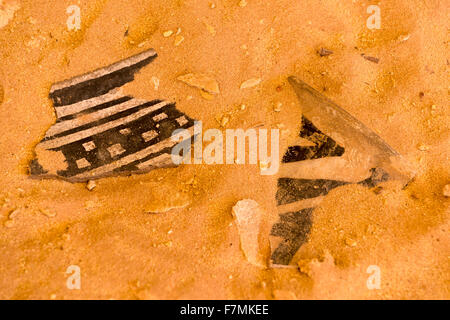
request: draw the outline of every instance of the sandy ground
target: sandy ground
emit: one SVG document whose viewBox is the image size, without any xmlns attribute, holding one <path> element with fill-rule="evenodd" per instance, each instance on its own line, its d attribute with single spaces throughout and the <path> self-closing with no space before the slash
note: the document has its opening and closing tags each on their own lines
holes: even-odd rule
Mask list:
<svg viewBox="0 0 450 320">
<path fill-rule="evenodd" d="M 0 4 L 0 183 L 0 299 L 203 299 L 365 299 L 450 298 L 450 279 L 449 200 L 443 196 L 443 187 L 450 182 L 449 160 L 450 146 L 448 31 L 449 2 L 442 0 L 388 0 L 380 2 L 382 22 L 381 29 L 372 31 L 366 28 L 367 8 L 374 1 L 308 0 L 247 0 L 247 6 L 239 6 L 239 0 L 88 0 L 2 0 Z M 125 90 L 144 99 L 163 98 L 176 101 L 178 109 L 203 122 L 205 128 L 218 128 L 220 119 L 230 116 L 227 128 L 248 128 L 260 124 L 267 128 L 282 127 L 281 154 L 295 139 L 300 126 L 301 108 L 286 80 L 289 75 L 295 75 L 323 92 L 372 129 L 416 166 L 419 174 L 404 191 L 393 183 L 386 183 L 380 194 L 353 184 L 333 190 L 314 213 L 314 223 L 310 240 L 294 258 L 304 267 L 300 269 L 261 269 L 248 263 L 239 247 L 239 235 L 230 209 L 238 200 L 249 198 L 256 200 L 270 216 L 275 213 L 276 176 L 260 176 L 258 167 L 253 165 L 214 166 L 189 165 L 128 177 L 101 179 L 91 193 L 84 185 L 52 180 L 39 181 L 28 178 L 27 167 L 35 146 L 56 119 L 48 94 L 51 84 L 131 56 L 148 48 L 155 48 L 159 58 L 143 70 Z M 207 73 L 218 81 L 221 93 L 211 100 L 203 98 L 197 90 L 175 80 L 186 72 Z M 66 8 L 75 2 L 82 10 L 82 29 L 68 32 Z M 82 290 L 67 290 L 65 270 L 71 265 L 81 266 Z M 368 265 L 378 265 L 381 272 L 381 290 L 367 290 Z M 262 78 L 262 85 L 242 91 L 239 85 L 250 78 Z M 333 50 L 332 56 L 320 57 L 316 51 L 322 47 Z M 159 214 L 145 213 L 183 205 L 187 207 Z M 380 58 L 379 64 L 366 60 L 362 54 Z M 177 29 L 185 40 L 175 46 Z M 151 77 L 160 78 L 160 87 L 156 91 Z M 277 102 L 283 102 L 281 112 L 274 112 Z M 174 36 L 163 37 L 166 30 L 174 30 Z"/>
</svg>

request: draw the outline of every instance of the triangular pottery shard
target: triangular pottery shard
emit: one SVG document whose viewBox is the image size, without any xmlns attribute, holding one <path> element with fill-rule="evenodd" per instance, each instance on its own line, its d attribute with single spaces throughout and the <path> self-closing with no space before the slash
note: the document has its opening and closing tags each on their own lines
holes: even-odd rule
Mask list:
<svg viewBox="0 0 450 320">
<path fill-rule="evenodd" d="M 372 188 L 387 180 L 397 180 L 405 185 L 413 178 L 414 174 L 407 161 L 370 129 L 323 95 L 302 81 L 294 77 L 290 77 L 289 81 L 296 93 L 303 111 L 302 124 L 298 144 L 290 147 L 285 154 L 280 169 L 280 175 L 276 197 L 278 208 L 279 220 L 272 226 L 270 239 L 272 249 L 271 260 L 273 266 L 288 266 L 299 248 L 306 242 L 313 223 L 312 214 L 314 209 L 331 190 L 337 187 L 353 183 Z"/>
<path fill-rule="evenodd" d="M 46 133 L 44 138 L 36 147 L 36 157 L 30 162 L 30 173 L 32 177 L 43 178 L 59 178 L 72 182 L 81 182 L 108 176 L 147 172 L 156 168 L 174 166 L 171 155 L 171 148 L 180 141 L 173 141 L 172 134 L 175 129 L 187 129 L 192 132 L 194 120 L 177 110 L 174 103 L 161 100 L 146 101 L 122 94 L 120 88 L 129 82 L 133 81 L 135 73 L 158 57 L 154 50 L 149 50 L 95 71 L 54 84 L 51 88 L 49 96 L 53 102 L 57 118 L 56 122 Z"/>
</svg>

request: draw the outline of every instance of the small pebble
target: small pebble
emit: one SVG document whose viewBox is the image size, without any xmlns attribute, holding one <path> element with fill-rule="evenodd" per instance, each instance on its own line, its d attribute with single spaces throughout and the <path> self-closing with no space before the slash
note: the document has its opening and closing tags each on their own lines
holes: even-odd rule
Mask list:
<svg viewBox="0 0 450 320">
<path fill-rule="evenodd" d="M 213 78 L 207 74 L 199 73 L 189 73 L 181 76 L 176 79 L 190 86 L 198 88 L 211 94 L 219 94 L 220 90 L 218 82 Z"/>
<path fill-rule="evenodd" d="M 8 216 L 8 219 L 13 220 L 20 212 L 20 210 L 18 209 L 14 209 L 16 210 L 11 211 Z"/>
<path fill-rule="evenodd" d="M 151 80 L 153 83 L 155 91 L 157 91 L 159 89 L 160 81 L 157 77 L 153 76 L 151 79 Z"/>
<path fill-rule="evenodd" d="M 407 41 L 410 37 L 410 35 L 408 34 L 406 35 L 402 35 L 397 39 L 402 42 Z"/>
<path fill-rule="evenodd" d="M 444 186 L 443 191 L 443 195 L 446 197 L 450 197 L 450 184 L 446 184 L 448 185 Z"/>
<path fill-rule="evenodd" d="M 163 36 L 167 38 L 168 37 L 170 37 L 173 33 L 173 31 L 172 30 L 168 30 L 164 32 L 163 31 Z"/>
<path fill-rule="evenodd" d="M 261 79 L 259 78 L 254 78 L 246 81 L 241 84 L 240 89 L 244 89 L 254 87 L 260 84 L 261 83 Z"/>
<path fill-rule="evenodd" d="M 56 213 L 52 212 L 48 211 L 50 210 L 44 209 L 40 209 L 39 211 L 47 217 L 51 218 L 56 216 Z"/>
<path fill-rule="evenodd" d="M 95 181 L 91 180 L 90 179 L 87 183 L 86 188 L 90 191 L 91 191 L 96 188 L 96 185 Z"/>
<path fill-rule="evenodd" d="M 277 112 L 281 112 L 282 104 L 281 102 L 277 102 L 274 107 L 274 111 Z"/>
<path fill-rule="evenodd" d="M 174 44 L 176 45 L 174 46 L 179 46 L 184 40 L 185 38 L 183 36 L 179 35 L 178 34 L 175 38 Z"/>
<path fill-rule="evenodd" d="M 165 242 L 164 245 L 167 247 L 172 247 L 173 245 L 172 241 L 167 241 L 169 242 Z"/>
<path fill-rule="evenodd" d="M 362 54 L 362 57 L 367 60 L 371 62 L 376 63 L 378 64 L 379 62 L 379 58 L 374 57 L 365 55 L 366 54 Z"/>
<path fill-rule="evenodd" d="M 215 35 L 216 33 L 216 31 L 214 27 L 206 22 L 204 22 L 204 24 L 206 28 L 210 34 Z"/>
<path fill-rule="evenodd" d="M 357 242 L 354 240 L 350 238 L 347 238 L 345 241 L 346 245 L 350 246 L 351 247 L 355 247 L 357 246 Z"/>
<path fill-rule="evenodd" d="M 229 118 L 228 116 L 223 116 L 221 120 L 221 126 L 224 127 L 228 124 L 230 119 Z"/>
<path fill-rule="evenodd" d="M 323 48 L 321 48 L 318 52 L 318 53 L 321 57 L 328 56 L 334 53 L 333 51 Z"/>
</svg>

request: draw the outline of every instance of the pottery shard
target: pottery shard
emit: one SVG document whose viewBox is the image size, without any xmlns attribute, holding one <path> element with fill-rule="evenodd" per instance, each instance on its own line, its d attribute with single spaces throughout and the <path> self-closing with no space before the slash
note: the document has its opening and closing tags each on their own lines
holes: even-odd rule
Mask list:
<svg viewBox="0 0 450 320">
<path fill-rule="evenodd" d="M 145 173 L 155 169 L 173 167 L 179 165 L 172 160 L 171 150 L 177 143 L 174 138 L 174 131 L 182 128 L 193 132 L 194 120 L 176 109 L 176 104 L 156 99 L 149 101 L 124 95 L 121 88 L 134 80 L 135 75 L 157 57 L 157 53 L 151 49 L 94 71 L 53 84 L 50 90 L 49 97 L 52 101 L 58 121 L 46 131 L 45 136 L 35 148 L 36 155 L 29 164 L 29 173 L 34 178 L 58 178 L 73 182 L 85 182 L 111 176 Z M 160 81 L 154 78 L 155 90 Z"/>
<path fill-rule="evenodd" d="M 264 237 L 264 213 L 257 202 L 253 200 L 248 199 L 242 200 L 236 203 L 232 210 L 233 215 L 235 218 L 240 237 L 240 245 L 245 256 L 250 263 L 256 266 L 263 267 L 267 266 L 269 246 L 268 243 L 268 239 Z"/>
<path fill-rule="evenodd" d="M 214 94 L 218 94 L 220 93 L 219 86 L 217 81 L 211 77 L 205 74 L 198 74 L 190 73 L 178 77 L 177 80 L 181 81 L 190 86 L 194 87 L 199 88 L 209 93 Z"/>
</svg>

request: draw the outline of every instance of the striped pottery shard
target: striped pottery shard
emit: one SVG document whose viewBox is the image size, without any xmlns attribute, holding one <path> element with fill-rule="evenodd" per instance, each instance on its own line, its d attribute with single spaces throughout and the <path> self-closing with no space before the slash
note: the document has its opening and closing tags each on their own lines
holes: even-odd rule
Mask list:
<svg viewBox="0 0 450 320">
<path fill-rule="evenodd" d="M 405 185 L 413 178 L 414 173 L 407 161 L 375 133 L 336 104 L 308 85 L 295 77 L 290 77 L 289 81 L 296 93 L 303 110 L 302 123 L 298 143 L 288 148 L 282 160 L 276 196 L 279 219 L 271 228 L 270 239 L 272 251 L 271 256 L 272 266 L 288 266 L 299 249 L 307 240 L 313 224 L 313 210 L 331 190 L 349 184 L 358 184 L 368 188 L 372 188 L 383 182 L 390 180 L 396 180 Z"/>
<path fill-rule="evenodd" d="M 134 75 L 142 68 L 152 62 L 158 56 L 154 50 L 149 50 L 95 71 L 54 84 L 51 88 L 49 97 L 53 102 L 57 118 L 56 122 L 46 133 L 44 139 L 35 147 L 36 157 L 30 162 L 30 175 L 36 178 L 59 178 L 72 182 L 82 182 L 109 176 L 136 173 L 144 173 L 156 168 L 174 166 L 171 155 L 171 150 L 179 141 L 172 139 L 172 133 L 178 129 L 187 129 L 193 132 L 194 120 L 176 109 L 175 103 L 157 99 L 149 101 L 122 94 L 120 88 L 134 79 Z"/>
</svg>

